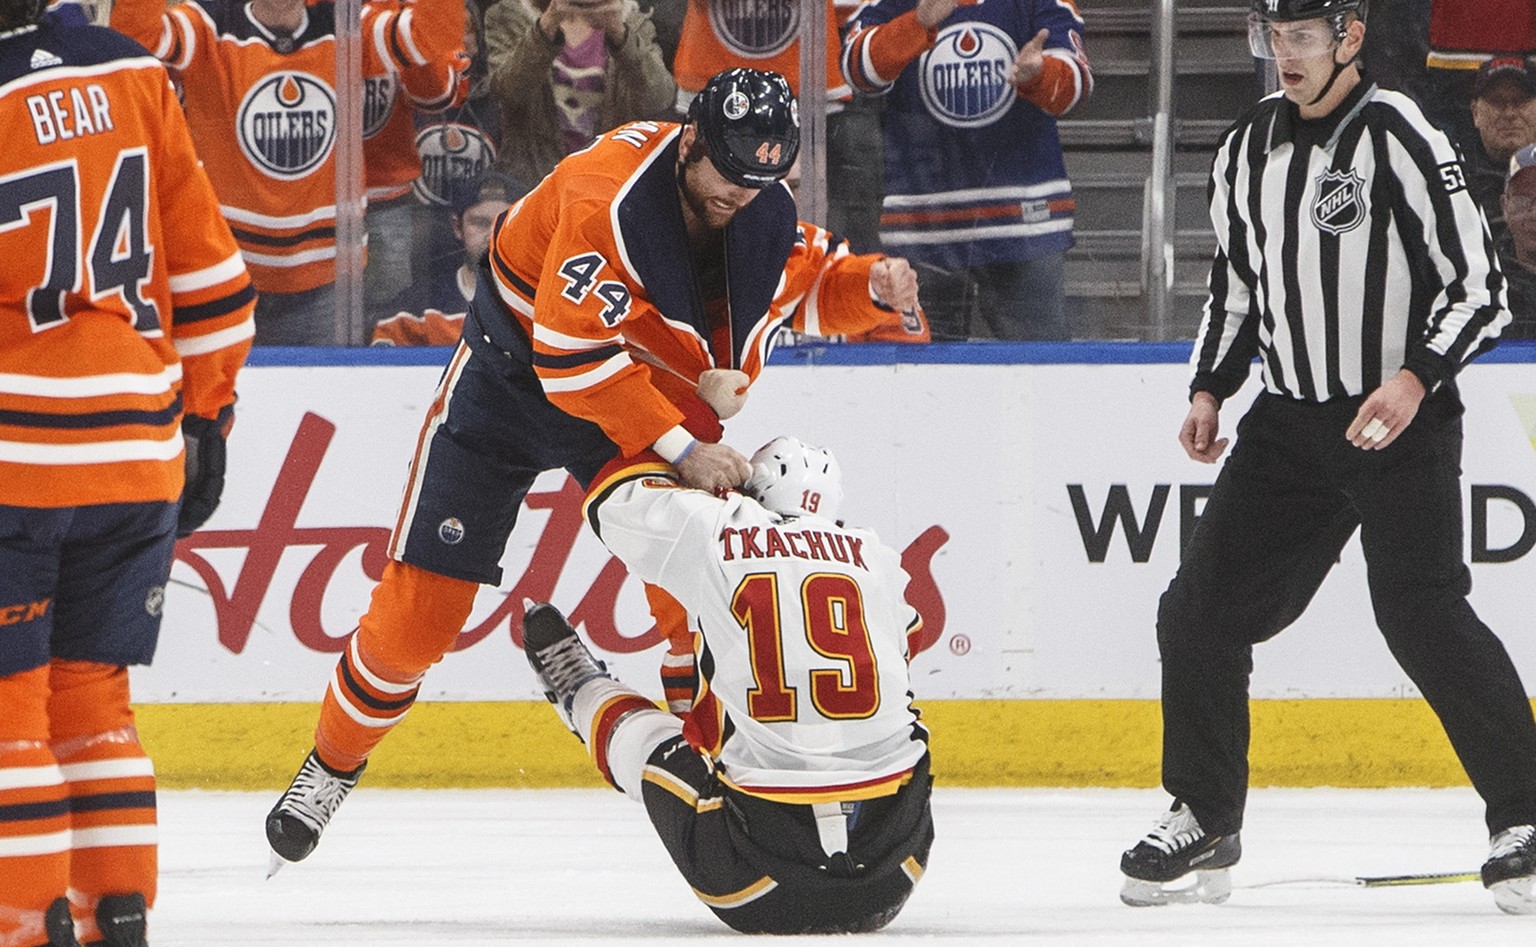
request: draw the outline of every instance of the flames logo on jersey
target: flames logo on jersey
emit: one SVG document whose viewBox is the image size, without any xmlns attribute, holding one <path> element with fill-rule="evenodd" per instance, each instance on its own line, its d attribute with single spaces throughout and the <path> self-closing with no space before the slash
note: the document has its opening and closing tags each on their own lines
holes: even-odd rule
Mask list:
<svg viewBox="0 0 1536 947">
<path fill-rule="evenodd" d="M 798 38 L 800 19 L 799 0 L 713 0 L 708 6 L 711 27 L 723 45 L 733 52 L 748 58 L 769 58 L 783 52 Z"/>
<path fill-rule="evenodd" d="M 1339 235 L 1354 229 L 1362 223 L 1366 215 L 1363 179 L 1351 168 L 1347 172 L 1327 171 L 1316 180 L 1315 187 L 1315 197 L 1312 209 L 1312 220 L 1319 229 L 1335 235 Z"/>
<path fill-rule="evenodd" d="M 416 147 L 421 158 L 422 172 L 412 184 L 416 195 L 423 202 L 440 206 L 448 206 L 455 183 L 474 179 L 491 166 L 496 156 L 495 144 L 483 129 L 455 122 L 444 122 L 425 126 L 416 135 Z"/>
<path fill-rule="evenodd" d="M 393 110 L 398 92 L 398 85 L 392 73 L 379 76 L 367 77 L 364 82 L 363 109 L 363 136 L 366 140 L 378 133 L 386 124 Z"/>
<path fill-rule="evenodd" d="M 308 174 L 324 163 L 334 147 L 336 101 L 332 88 L 317 77 L 308 73 L 284 71 L 272 74 L 249 90 L 237 113 L 236 128 L 240 147 L 249 160 L 269 176 L 282 180 L 295 180 Z"/>
<path fill-rule="evenodd" d="M 984 126 L 997 121 L 1015 101 L 1016 95 L 1006 79 L 1008 69 L 1019 52 L 1012 38 L 999 28 L 985 23 L 968 22 L 950 26 L 940 32 L 934 47 L 918 60 L 920 94 L 924 105 L 939 122 L 955 127 Z"/>
</svg>

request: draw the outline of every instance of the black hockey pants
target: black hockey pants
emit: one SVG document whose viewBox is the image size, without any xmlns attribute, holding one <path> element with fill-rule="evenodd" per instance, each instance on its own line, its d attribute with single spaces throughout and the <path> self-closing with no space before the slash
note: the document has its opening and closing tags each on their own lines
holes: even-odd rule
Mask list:
<svg viewBox="0 0 1536 947">
<path fill-rule="evenodd" d="M 1248 778 L 1248 692 L 1254 644 L 1271 638 L 1300 617 L 1351 535 L 1359 527 L 1376 621 L 1393 655 L 1437 714 L 1463 766 L 1485 802 L 1489 831 L 1536 821 L 1536 722 L 1519 677 L 1502 644 L 1467 603 L 1471 575 L 1463 559 L 1460 481 L 1461 402 L 1451 386 L 1424 400 L 1417 417 L 1392 445 L 1376 452 L 1354 448 L 1343 435 L 1363 399 L 1342 399 L 1319 405 L 1262 393 L 1239 424 L 1237 445 L 1220 473 L 1173 581 L 1159 603 L 1157 631 L 1162 662 L 1163 778 L 1165 789 L 1188 804 L 1208 833 L 1231 834 L 1242 825 Z"/>
</svg>

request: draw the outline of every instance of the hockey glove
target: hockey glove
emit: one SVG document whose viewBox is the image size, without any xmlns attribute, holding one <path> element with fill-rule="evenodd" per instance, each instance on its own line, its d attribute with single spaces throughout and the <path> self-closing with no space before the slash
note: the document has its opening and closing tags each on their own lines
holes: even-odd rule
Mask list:
<svg viewBox="0 0 1536 947">
<path fill-rule="evenodd" d="M 177 539 L 184 538 L 200 528 L 211 516 L 219 505 L 224 485 L 226 462 L 226 437 L 233 420 L 233 405 L 222 408 L 217 418 L 210 419 L 190 414 L 183 416 L 182 429 L 185 446 L 185 481 L 178 518 Z"/>
<path fill-rule="evenodd" d="M 745 403 L 750 379 L 745 373 L 732 369 L 708 369 L 701 373 L 696 389 L 698 397 L 712 408 L 720 420 L 727 420 L 739 412 Z"/>
</svg>

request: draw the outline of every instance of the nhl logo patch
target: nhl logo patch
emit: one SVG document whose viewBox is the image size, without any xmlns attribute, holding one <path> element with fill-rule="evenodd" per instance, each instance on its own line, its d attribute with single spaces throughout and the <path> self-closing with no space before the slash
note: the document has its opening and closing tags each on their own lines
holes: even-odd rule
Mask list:
<svg viewBox="0 0 1536 947">
<path fill-rule="evenodd" d="M 1339 235 L 1354 229 L 1362 223 L 1366 215 L 1363 179 L 1351 168 L 1348 172 L 1328 171 L 1318 178 L 1315 185 L 1315 195 L 1312 211 L 1312 221 L 1317 228 L 1335 235 Z"/>
<path fill-rule="evenodd" d="M 462 541 L 465 535 L 464 523 L 454 517 L 449 517 L 441 522 L 438 527 L 438 538 L 447 545 L 455 545 Z"/>
</svg>

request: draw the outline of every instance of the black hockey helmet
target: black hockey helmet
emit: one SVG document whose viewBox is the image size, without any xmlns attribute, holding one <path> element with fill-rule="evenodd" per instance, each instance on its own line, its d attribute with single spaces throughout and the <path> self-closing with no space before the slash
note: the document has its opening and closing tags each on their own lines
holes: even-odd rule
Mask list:
<svg viewBox="0 0 1536 947">
<path fill-rule="evenodd" d="M 1291 21 L 1324 18 L 1331 19 L 1346 13 L 1356 13 L 1361 19 L 1365 19 L 1367 0 L 1251 0 L 1250 7 L 1253 13 L 1268 21 Z"/>
<path fill-rule="evenodd" d="M 747 68 L 731 68 L 711 77 L 689 106 L 687 119 L 696 126 L 715 168 L 729 181 L 741 187 L 762 188 L 784 178 L 797 158 L 800 137 L 798 103 L 785 78 L 777 73 Z"/>
<path fill-rule="evenodd" d="M 1278 59 L 1271 46 L 1268 24 L 1320 19 L 1328 23 L 1334 43 L 1342 43 L 1347 35 L 1348 15 L 1353 14 L 1362 21 L 1366 20 L 1368 0 L 1251 0 L 1248 19 L 1250 51 L 1258 59 Z"/>
<path fill-rule="evenodd" d="M 46 12 L 48 0 L 0 0 L 0 29 L 12 29 L 27 25 L 41 23 Z"/>
</svg>

